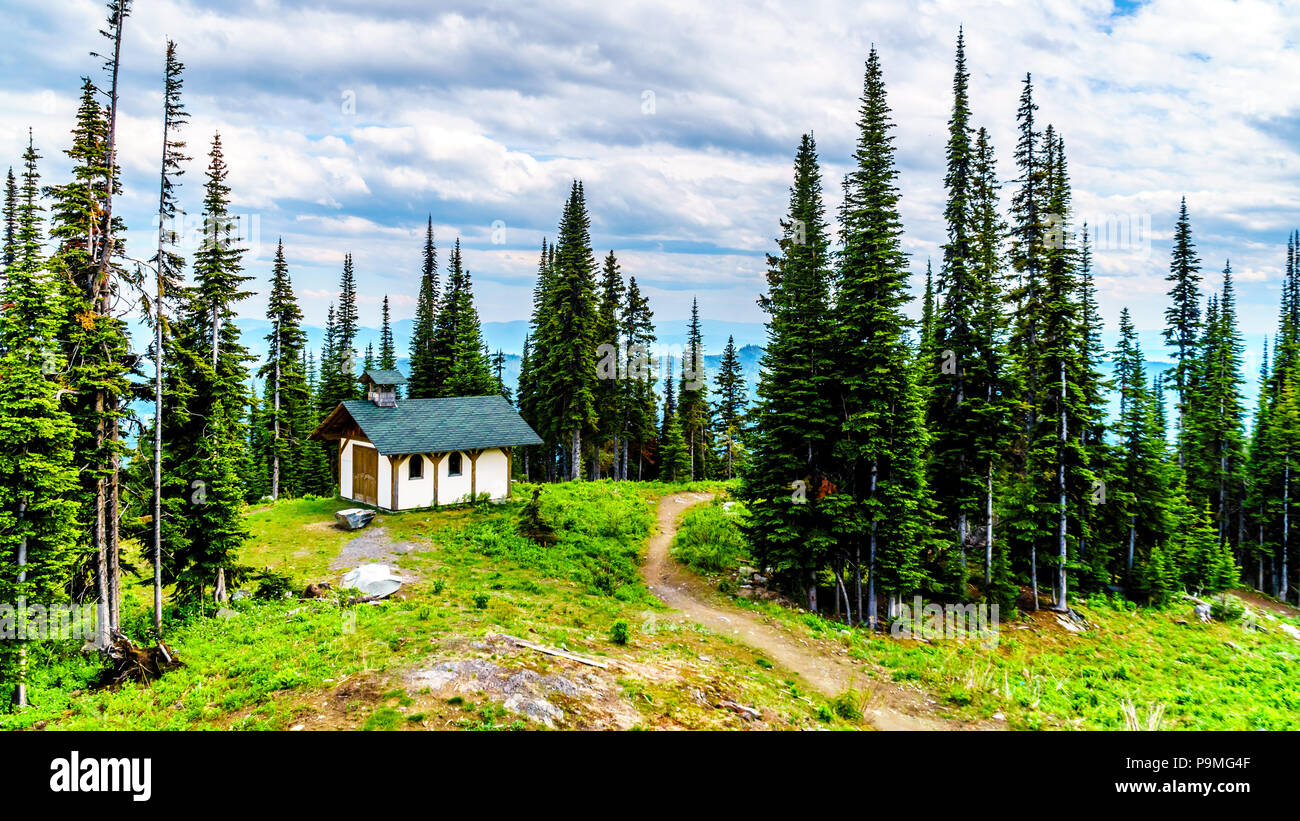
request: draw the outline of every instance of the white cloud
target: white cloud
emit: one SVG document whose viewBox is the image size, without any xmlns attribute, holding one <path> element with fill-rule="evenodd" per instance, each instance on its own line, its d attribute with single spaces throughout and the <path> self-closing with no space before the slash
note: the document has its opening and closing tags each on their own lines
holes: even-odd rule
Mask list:
<svg viewBox="0 0 1300 821">
<path fill-rule="evenodd" d="M 1097 253 L 1101 307 L 1112 324 L 1125 303 L 1144 329 L 1161 326 L 1169 230 L 1181 196 L 1187 195 L 1210 290 L 1229 256 L 1242 291 L 1243 320 L 1253 329 L 1271 327 L 1282 243 L 1300 208 L 1300 111 L 1282 90 L 1298 87 L 1300 21 L 1284 3 L 1153 0 L 1117 17 L 1109 0 L 1042 3 L 940 0 L 919 3 L 788 2 L 763 4 L 551 2 L 482 8 L 458 1 L 431 8 L 381 0 L 338 2 L 327 10 L 303 2 L 159 0 L 129 20 L 123 106 L 124 212 L 135 230 L 148 229 L 160 137 L 156 115 L 163 37 L 174 36 L 186 65 L 192 162 L 182 196 L 196 209 L 208 140 L 217 129 L 223 134 L 237 209 L 260 215 L 264 248 L 249 268 L 265 278 L 274 236 L 282 235 L 311 320 L 321 322 L 345 251 L 352 250 L 368 295 L 388 293 L 398 315 L 412 304 L 425 216 L 433 213 L 442 254 L 461 235 L 485 320 L 524 318 L 541 236 L 552 236 L 570 180 L 584 180 L 598 255 L 611 247 L 652 294 L 660 318 L 680 318 L 697 292 L 705 315 L 757 321 L 764 260 L 786 203 L 792 154 L 802 131 L 816 131 L 830 215 L 852 147 L 864 58 L 872 42 L 880 48 L 895 119 L 907 247 L 919 272 L 942 243 L 942 171 L 955 25 L 965 24 L 975 121 L 990 128 L 1004 178 L 1013 177 L 1014 115 L 1024 73 L 1033 71 L 1040 121 L 1056 125 L 1066 142 L 1079 214 L 1147 220 L 1151 246 Z M 9 91 L 0 92 L 0 149 L 15 163 L 30 122 L 44 151 L 46 179 L 57 179 L 81 73 L 96 76 L 102 5 L 92 0 L 52 0 L 12 21 Z M 507 224 L 507 246 L 490 244 L 493 220 Z M 653 114 L 643 108 L 645 90 L 654 92 Z"/>
</svg>

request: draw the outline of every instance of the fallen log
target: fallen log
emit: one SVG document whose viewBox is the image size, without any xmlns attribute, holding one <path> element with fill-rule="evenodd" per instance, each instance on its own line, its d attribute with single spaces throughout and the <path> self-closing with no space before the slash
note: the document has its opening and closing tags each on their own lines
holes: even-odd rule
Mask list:
<svg viewBox="0 0 1300 821">
<path fill-rule="evenodd" d="M 574 661 L 602 669 L 609 669 L 609 665 L 605 662 L 543 645 L 506 634 L 497 634 L 497 636 L 513 644 L 542 653 Z"/>
<path fill-rule="evenodd" d="M 757 720 L 761 718 L 761 713 L 758 709 L 744 705 L 731 700 L 722 700 L 717 705 L 718 708 L 727 709 L 744 717 L 751 720 Z"/>
</svg>

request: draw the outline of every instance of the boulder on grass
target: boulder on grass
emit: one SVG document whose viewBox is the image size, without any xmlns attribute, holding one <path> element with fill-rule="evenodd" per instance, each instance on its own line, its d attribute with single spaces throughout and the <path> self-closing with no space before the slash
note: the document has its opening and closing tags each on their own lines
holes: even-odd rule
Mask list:
<svg viewBox="0 0 1300 821">
<path fill-rule="evenodd" d="M 343 528 L 351 531 L 363 528 L 373 520 L 376 515 L 376 511 L 370 509 L 352 508 L 338 511 L 334 515 Z"/>
<path fill-rule="evenodd" d="M 342 580 L 342 588 L 355 590 L 363 596 L 377 599 L 386 597 L 397 591 L 405 583 L 403 579 L 393 574 L 388 566 L 383 564 L 373 564 L 361 566 L 345 574 Z"/>
</svg>

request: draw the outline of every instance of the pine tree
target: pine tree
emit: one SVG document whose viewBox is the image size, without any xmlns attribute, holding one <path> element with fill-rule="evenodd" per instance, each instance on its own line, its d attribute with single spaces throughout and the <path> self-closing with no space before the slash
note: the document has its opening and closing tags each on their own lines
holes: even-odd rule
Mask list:
<svg viewBox="0 0 1300 821">
<path fill-rule="evenodd" d="M 543 304 L 545 321 L 535 339 L 535 356 L 540 355 L 539 395 L 545 402 L 542 416 L 552 437 L 568 448 L 566 471 L 568 478 L 574 480 L 580 477 L 583 434 L 593 432 L 595 421 L 597 301 L 595 291 L 596 266 L 590 240 L 590 225 L 582 183 L 574 181 L 561 223 L 554 252 L 554 276 Z"/>
<path fill-rule="evenodd" d="M 597 422 L 596 436 L 593 446 L 592 479 L 599 479 L 603 448 L 609 442 L 611 455 L 611 475 L 617 475 L 620 450 L 620 423 L 622 415 L 619 403 L 622 396 L 621 381 L 624 377 L 620 363 L 621 346 L 619 313 L 624 304 L 625 288 L 619 264 L 612 250 L 605 257 L 599 288 L 599 300 L 596 317 L 596 332 L 598 378 L 595 385 L 593 404 Z"/>
<path fill-rule="evenodd" d="M 620 432 L 622 444 L 621 474 L 616 478 L 627 480 L 630 476 L 631 443 L 635 443 L 637 458 L 637 479 L 641 478 L 644 458 L 655 439 L 657 407 L 655 396 L 655 376 L 651 361 L 651 351 L 656 341 L 653 315 L 648 300 L 642 293 L 634 276 L 629 278 L 625 304 L 622 310 L 622 324 L 620 333 L 624 346 L 624 372 L 618 405 L 621 416 Z"/>
<path fill-rule="evenodd" d="M 243 345 L 235 321 L 237 303 L 252 294 L 241 289 L 252 278 L 243 274 L 237 221 L 229 213 L 228 173 L 219 136 L 213 139 L 204 192 L 204 239 L 194 258 L 192 297 L 178 324 L 176 346 L 166 354 L 175 361 L 176 379 L 163 390 L 173 402 L 164 415 L 163 437 L 168 452 L 164 467 L 169 478 L 164 487 L 171 492 L 171 513 L 179 519 L 178 526 L 163 531 L 164 578 L 174 582 L 180 602 L 197 605 L 207 590 L 222 596 L 226 582 L 238 569 L 234 556 L 248 533 L 241 516 L 246 492 L 239 478 L 240 466 L 248 463 L 244 407 L 249 403 L 246 385 L 251 356 Z"/>
<path fill-rule="evenodd" d="M 660 481 L 676 482 L 688 480 L 689 456 L 679 417 L 676 413 L 665 418 L 665 430 L 659 450 Z"/>
<path fill-rule="evenodd" d="M 921 359 L 927 362 L 935 358 L 935 321 L 938 301 L 932 267 L 931 260 L 927 259 L 924 287 L 922 295 L 922 303 L 918 343 L 918 349 Z"/>
<path fill-rule="evenodd" d="M 1274 546 L 1273 555 L 1274 593 L 1283 601 L 1289 600 L 1291 568 L 1291 511 L 1295 507 L 1294 470 L 1300 450 L 1300 386 L 1293 374 L 1279 374 L 1269 408 L 1266 456 L 1269 460 L 1264 467 L 1264 474 L 1272 488 L 1272 497 L 1266 501 L 1266 511 L 1271 514 Z M 1274 367 L 1276 373 L 1278 356 L 1275 352 Z"/>
<path fill-rule="evenodd" d="M 959 29 L 947 152 L 945 183 L 948 196 L 945 212 L 947 233 L 941 277 L 937 289 L 943 296 L 942 303 L 932 310 L 931 328 L 922 341 L 922 355 L 937 357 L 926 362 L 925 378 L 929 386 L 927 417 L 933 440 L 928 476 L 938 510 L 950 528 L 964 567 L 971 520 L 981 515 L 987 493 L 985 472 L 971 462 L 987 425 L 988 405 L 996 382 L 996 328 L 979 322 L 979 312 L 987 302 L 986 290 L 996 286 L 996 279 L 981 279 L 975 262 L 976 248 L 975 190 L 978 158 L 972 142 L 963 37 Z M 927 290 L 931 277 L 927 266 Z"/>
<path fill-rule="evenodd" d="M 693 299 L 686 346 L 683 356 L 678 410 L 689 453 L 689 474 L 692 480 L 699 478 L 708 478 L 705 457 L 708 452 L 711 429 L 707 391 L 707 378 L 704 366 L 704 349 L 697 297 Z"/>
<path fill-rule="evenodd" d="M 195 438 L 196 447 L 185 463 L 186 475 L 194 477 L 191 483 L 190 540 L 186 550 L 180 553 L 173 572 L 177 595 L 182 602 L 202 605 L 211 590 L 220 601 L 222 586 L 238 569 L 233 560 L 250 534 L 242 514 L 243 487 L 238 474 L 239 454 L 239 439 L 224 427 L 233 416 L 222 407 L 221 398 L 215 398 L 207 407 L 209 420 L 206 433 Z"/>
<path fill-rule="evenodd" d="M 66 364 L 56 338 L 61 318 L 58 287 L 42 256 L 42 207 L 39 202 L 37 152 L 30 139 L 23 156 L 22 188 L 6 192 L 6 221 L 12 220 L 13 236 L 6 236 L 6 262 L 0 291 L 0 413 L 0 600 L 21 607 L 21 601 L 48 602 L 64 600 L 75 567 L 84 555 L 78 535 L 77 468 L 74 460 L 76 432 L 73 418 L 59 400 L 58 392 Z M 16 642 L 0 645 L 0 679 L 14 684 L 13 702 L 19 710 L 27 706 L 28 656 L 24 624 Z"/>
<path fill-rule="evenodd" d="M 80 470 L 82 512 L 94 556 L 93 569 L 98 601 L 96 646 L 106 648 L 111 630 L 119 625 L 118 559 L 119 555 L 118 478 L 122 444 L 118 431 L 125 410 L 122 398 L 129 389 L 126 363 L 130 350 L 123 321 L 114 313 L 123 274 L 118 264 L 125 250 L 116 237 L 125 230 L 120 219 L 111 218 L 111 199 L 120 189 L 110 143 L 113 116 L 99 105 L 94 85 L 85 78 L 70 148 L 65 152 L 72 163 L 71 181 L 48 188 L 51 199 L 51 238 L 57 243 L 51 265 L 63 289 L 64 322 L 59 334 L 68 364 L 66 397 L 78 431 L 76 462 Z"/>
<path fill-rule="evenodd" d="M 380 347 L 377 362 L 379 369 L 389 370 L 396 369 L 397 363 L 393 335 L 391 325 L 391 319 L 389 303 L 389 298 L 385 294 L 382 304 L 381 324 Z"/>
<path fill-rule="evenodd" d="M 243 479 L 243 496 L 247 503 L 252 504 L 271 497 L 272 487 L 269 466 L 273 465 L 276 445 L 272 432 L 265 427 L 273 405 L 274 386 L 269 382 L 264 384 L 268 395 L 264 398 L 259 398 L 254 384 L 250 381 L 247 392 L 247 408 L 246 440 L 238 467 L 238 475 Z"/>
<path fill-rule="evenodd" d="M 1036 586 L 1036 556 L 1039 543 L 1049 544 L 1056 557 L 1055 609 L 1069 609 L 1066 596 L 1069 544 L 1078 537 L 1070 535 L 1070 500 L 1089 494 L 1094 480 L 1081 435 L 1094 423 L 1081 386 L 1096 379 L 1087 366 L 1088 329 L 1080 320 L 1084 316 L 1076 255 L 1069 236 L 1070 194 L 1064 149 L 1050 124 L 1044 134 L 1041 164 L 1050 233 L 1044 244 L 1039 297 L 1033 305 L 1042 312 L 1029 323 L 1042 332 L 1039 346 L 1025 351 L 1020 361 L 1029 383 L 1039 385 L 1038 404 L 1031 414 L 1040 423 L 1028 431 L 1024 499 L 1028 515 L 1022 520 L 1021 535 L 1030 542 L 1031 579 Z M 1050 491 L 1040 480 L 1049 474 L 1054 478 Z"/>
<path fill-rule="evenodd" d="M 984 563 L 986 592 L 1009 610 L 1014 608 L 1017 588 L 1007 573 L 995 574 L 995 569 L 1010 571 L 1010 555 L 997 539 L 995 516 L 997 478 L 1015 433 L 1014 409 L 1006 372 L 1008 361 L 1003 328 L 1008 323 L 1004 312 L 1006 300 L 1002 245 L 1006 227 L 999 214 L 999 191 L 993 147 L 986 130 L 981 127 L 977 133 L 970 209 L 972 220 L 972 279 L 978 292 L 977 306 L 972 324 L 973 356 L 970 378 L 975 386 L 971 392 L 973 413 L 979 417 L 972 440 L 972 455 L 977 461 L 984 485 L 982 512 L 985 554 Z"/>
<path fill-rule="evenodd" d="M 1116 531 L 1123 534 L 1122 565 L 1111 569 L 1116 576 L 1140 584 L 1141 579 L 1133 576 L 1135 566 L 1141 568 L 1151 561 L 1148 557 L 1170 538 L 1176 525 L 1172 508 L 1172 479 L 1167 463 L 1164 425 L 1160 413 L 1162 397 L 1148 386 L 1143 355 L 1128 309 L 1124 307 L 1120 316 L 1120 341 L 1113 355 L 1116 388 L 1119 395 L 1119 413 L 1117 422 L 1118 452 L 1116 471 L 1108 497 L 1116 503 L 1112 509 L 1118 518 Z M 1162 554 L 1156 561 L 1165 561 Z"/>
<path fill-rule="evenodd" d="M 752 454 L 740 493 L 750 511 L 748 534 L 758 566 L 770 569 L 784 585 L 804 590 L 809 609 L 817 611 L 817 577 L 838 545 L 832 524 L 836 511 L 826 499 L 833 467 L 831 451 L 840 426 L 832 402 L 833 339 L 826 320 L 830 313 L 830 247 L 815 140 L 805 133 L 796 152 L 787 216 L 780 221 L 779 255 L 768 255 L 767 289 L 758 302 L 769 318 L 756 404 L 752 413 Z"/>
<path fill-rule="evenodd" d="M 224 152 L 219 134 L 214 136 L 205 183 L 204 208 L 204 239 L 194 257 L 192 314 L 189 319 L 191 338 L 188 342 L 194 350 L 206 352 L 216 380 L 213 388 L 229 423 L 230 433 L 238 433 L 247 367 L 252 357 L 240 341 L 235 304 L 253 295 L 242 287 L 253 279 L 242 272 L 242 257 L 246 250 L 238 245 L 243 239 L 238 218 L 229 214 L 230 189 L 226 182 L 229 171 L 224 158 Z"/>
<path fill-rule="evenodd" d="M 841 242 L 834 313 L 838 332 L 835 381 L 842 434 L 835 450 L 853 507 L 839 518 L 843 540 L 852 546 L 855 567 L 862 547 L 867 547 L 867 602 L 862 615 L 873 630 L 877 625 L 876 596 L 883 592 L 893 599 L 919 589 L 924 579 L 919 556 L 929 540 L 929 497 L 923 459 L 926 444 L 921 391 L 916 382 L 906 338 L 911 324 L 902 310 L 907 300 L 907 260 L 903 249 L 891 120 L 879 55 L 873 47 L 867 62 L 854 167 L 846 177 L 841 217 Z"/>
<path fill-rule="evenodd" d="M 732 479 L 736 471 L 736 456 L 743 453 L 741 438 L 748 401 L 742 369 L 733 336 L 729 336 L 719 364 L 719 371 L 715 379 L 718 395 L 715 411 L 724 439 L 725 451 L 726 479 Z"/>
<path fill-rule="evenodd" d="M 2 216 L 3 222 L 3 247 L 0 251 L 0 271 L 6 270 L 15 263 L 17 244 L 16 238 L 17 222 L 17 186 L 12 167 L 7 172 Z"/>
<path fill-rule="evenodd" d="M 332 496 L 332 481 L 328 456 L 321 444 L 303 440 L 298 453 L 299 471 L 302 478 L 304 495 Z M 318 410 L 319 381 L 317 377 L 314 355 L 309 349 L 304 348 L 303 370 L 309 398 L 301 406 L 295 426 L 298 431 L 314 431 L 322 418 Z"/>
<path fill-rule="evenodd" d="M 1238 502 L 1234 500 L 1240 483 L 1244 454 L 1244 400 L 1242 396 L 1242 363 L 1243 347 L 1236 323 L 1236 305 L 1230 264 L 1225 263 L 1222 289 L 1207 308 L 1202 336 L 1198 341 L 1199 356 L 1186 389 L 1184 437 L 1188 445 L 1185 462 L 1189 495 L 1197 505 L 1209 503 L 1221 543 L 1228 541 L 1230 516 Z"/>
<path fill-rule="evenodd" d="M 487 357 L 484 353 L 479 318 L 475 307 L 470 275 L 463 265 L 459 241 L 457 240 L 449 260 L 447 285 L 439 311 L 429 355 L 432 397 L 489 395 L 497 392 Z"/>
<path fill-rule="evenodd" d="M 504 383 L 504 373 L 506 356 L 503 350 L 498 349 L 496 353 L 492 355 L 491 362 L 495 391 L 505 398 L 509 403 L 514 404 L 511 389 Z"/>
<path fill-rule="evenodd" d="M 333 395 L 333 386 L 337 385 L 339 369 L 335 342 L 337 335 L 334 306 L 331 302 L 328 308 L 320 365 L 318 390 L 316 392 L 318 414 L 323 418 L 336 407 L 339 401 Z"/>
<path fill-rule="evenodd" d="M 161 159 L 158 215 L 159 227 L 157 252 L 151 261 L 155 271 L 155 288 L 152 314 L 154 367 L 154 406 L 152 466 L 152 560 L 154 571 L 154 630 L 160 635 L 162 630 L 162 564 L 161 555 L 162 533 L 162 422 L 166 339 L 170 332 L 169 321 L 180 309 L 188 297 L 182 278 L 183 259 L 174 251 L 179 236 L 170 226 L 178 207 L 176 188 L 184 171 L 182 163 L 190 159 L 184 152 L 186 144 L 177 138 L 177 130 L 187 124 L 188 116 L 181 99 L 183 64 L 177 59 L 175 42 L 168 40 L 164 68 L 163 154 Z"/>
<path fill-rule="evenodd" d="M 422 271 L 415 319 L 412 331 L 410 354 L 410 376 L 407 387 L 409 395 L 414 398 L 434 397 L 434 376 L 430 358 L 438 307 L 441 297 L 437 266 L 437 254 L 433 231 L 432 220 L 430 215 L 427 228 L 423 253 Z"/>
<path fill-rule="evenodd" d="M 661 438 L 666 432 L 670 418 L 678 418 L 677 401 L 680 393 L 675 389 L 673 380 L 674 362 L 672 355 L 668 354 L 666 358 L 666 367 L 663 409 L 659 424 L 659 433 Z"/>
<path fill-rule="evenodd" d="M 1271 401 L 1269 389 L 1270 375 L 1268 337 L 1264 338 L 1261 354 L 1261 365 L 1258 373 L 1256 406 L 1251 425 L 1249 448 L 1247 454 L 1247 478 L 1244 490 L 1244 505 L 1250 512 L 1253 528 L 1250 553 L 1256 564 L 1256 588 L 1265 590 L 1265 564 L 1269 559 L 1269 554 L 1265 547 L 1265 532 L 1268 522 L 1264 509 L 1268 488 L 1265 466 L 1267 462 L 1268 431 L 1272 428 L 1268 420 Z"/>
<path fill-rule="evenodd" d="M 1285 599 L 1290 592 L 1290 536 L 1291 510 L 1294 506 L 1291 477 L 1297 444 L 1294 425 L 1300 420 L 1300 409 L 1296 405 L 1297 386 L 1294 371 L 1300 360 L 1300 267 L 1296 259 L 1297 236 L 1291 235 L 1288 241 L 1277 332 L 1274 336 L 1272 361 L 1261 368 L 1261 382 L 1249 458 L 1250 486 L 1248 504 L 1256 519 L 1257 535 L 1254 550 L 1258 563 L 1258 585 Z"/>
<path fill-rule="evenodd" d="M 676 482 L 686 480 L 689 468 L 689 455 L 681 425 L 677 402 L 677 394 L 673 389 L 673 362 L 670 354 L 667 363 L 665 398 L 661 424 L 658 455 L 659 481 Z"/>
<path fill-rule="evenodd" d="M 97 510 L 102 508 L 105 524 L 103 545 L 107 575 L 103 589 L 108 600 L 108 618 L 112 629 L 120 629 L 120 542 L 121 501 L 120 496 L 121 456 L 126 447 L 121 438 L 121 423 L 131 413 L 126 407 L 129 384 L 126 377 L 130 348 L 124 323 L 112 312 L 122 273 L 116 261 L 125 256 L 124 248 L 119 247 L 118 236 L 125 233 L 125 225 L 113 212 L 115 196 L 121 193 L 117 155 L 117 117 L 119 106 L 119 81 L 124 24 L 131 11 L 132 0 L 109 0 L 107 26 L 99 32 L 112 46 L 111 54 L 103 55 L 103 67 L 109 79 L 104 117 L 105 133 L 103 161 L 104 179 L 99 217 L 101 222 L 94 288 L 98 309 L 104 316 L 101 326 L 104 335 L 102 351 L 109 366 L 104 370 L 115 376 L 97 386 L 95 403 L 105 411 L 103 432 L 96 428 L 96 440 L 107 459 L 107 477 L 95 495 Z M 101 627 L 101 646 L 105 637 Z"/>
<path fill-rule="evenodd" d="M 1013 390 L 1023 414 L 1023 430 L 1016 448 L 1016 478 L 1009 530 L 1029 558 L 1029 575 L 1036 609 L 1038 605 L 1039 547 L 1056 556 L 1055 608 L 1067 609 L 1066 584 L 1070 541 L 1078 541 L 1081 523 L 1091 515 L 1083 501 L 1096 478 L 1090 470 L 1082 434 L 1095 426 L 1087 387 L 1100 378 L 1089 369 L 1090 330 L 1084 318 L 1084 298 L 1078 270 L 1078 257 L 1069 233 L 1070 192 L 1063 144 L 1050 124 L 1042 134 L 1035 130 L 1031 80 L 1027 75 L 1018 118 L 1021 133 L 1016 154 L 1020 175 L 1012 206 L 1012 264 L 1020 279 L 1013 293 L 1015 317 L 1010 345 L 1015 357 Z M 1075 527 L 1071 536 L 1071 499 L 1075 499 Z"/>
<path fill-rule="evenodd" d="M 516 388 L 517 405 L 521 418 L 536 430 L 540 427 L 536 420 L 536 409 L 537 405 L 532 357 L 532 345 L 531 336 L 526 334 L 521 351 L 520 372 Z M 533 466 L 535 462 L 535 448 L 524 451 L 519 461 L 525 480 L 531 481 L 533 476 Z"/>
<path fill-rule="evenodd" d="M 1201 278 L 1199 271 L 1200 259 L 1196 256 L 1186 204 L 1185 196 L 1181 202 L 1175 229 L 1169 274 L 1165 281 L 1172 283 L 1168 294 L 1172 302 L 1165 312 L 1166 324 L 1164 335 L 1166 343 L 1176 347 L 1174 370 L 1174 385 L 1177 397 L 1178 419 L 1178 460 L 1180 468 L 1185 467 L 1186 451 L 1184 440 L 1184 423 L 1186 408 L 1189 371 L 1193 365 L 1200 329 L 1199 285 Z"/>
<path fill-rule="evenodd" d="M 545 237 L 542 243 L 533 298 L 529 329 L 521 359 L 521 366 L 517 392 L 521 417 L 544 439 L 544 445 L 525 452 L 523 460 L 526 477 L 553 478 L 557 445 L 549 420 L 543 419 L 544 405 L 540 382 L 545 363 L 545 354 L 538 344 L 548 332 L 546 306 L 550 300 L 553 275 L 550 250 Z"/>
<path fill-rule="evenodd" d="M 269 355 L 266 362 L 256 375 L 266 383 L 267 404 L 261 420 L 270 445 L 270 497 L 277 500 L 283 494 L 293 497 L 305 492 L 299 454 L 312 430 L 300 429 L 301 410 L 310 400 L 305 375 L 300 368 L 307 338 L 302 328 L 302 315 L 292 284 L 281 241 L 277 245 L 266 315 L 273 328 L 267 338 Z"/>
<path fill-rule="evenodd" d="M 340 402 L 360 398 L 360 389 L 356 372 L 356 338 L 358 330 L 357 296 L 352 254 L 346 253 L 340 281 L 340 297 L 334 316 L 334 334 L 332 354 L 334 360 L 329 371 L 330 380 L 324 386 L 325 397 L 332 408 Z"/>
</svg>

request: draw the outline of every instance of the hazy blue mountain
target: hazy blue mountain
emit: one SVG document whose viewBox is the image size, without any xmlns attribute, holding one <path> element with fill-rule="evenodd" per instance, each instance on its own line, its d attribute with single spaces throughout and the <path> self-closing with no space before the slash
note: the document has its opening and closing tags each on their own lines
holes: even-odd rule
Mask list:
<svg viewBox="0 0 1300 821">
<path fill-rule="evenodd" d="M 762 323 L 703 319 L 702 324 L 706 348 L 705 365 L 711 392 L 728 335 L 734 335 L 751 403 L 755 400 L 766 329 Z M 504 380 L 512 393 L 517 389 L 522 347 L 529 324 L 523 320 L 505 322 L 483 322 L 483 339 L 491 352 L 500 350 L 506 353 Z M 255 358 L 252 371 L 265 359 L 267 351 L 266 337 L 272 329 L 268 320 L 256 318 L 237 319 L 243 341 Z M 674 355 L 676 370 L 686 341 L 686 321 L 676 320 L 657 326 L 658 346 Z M 1253 410 L 1261 335 L 1245 334 L 1246 410 Z M 394 321 L 393 330 L 399 369 L 409 374 L 409 343 L 413 320 Z M 361 327 L 357 337 L 358 368 L 367 344 L 379 345 L 380 329 Z M 1144 352 L 1161 352 L 1165 350 L 1159 331 L 1146 331 L 1139 334 Z M 309 346 L 318 358 L 324 341 L 324 328 L 304 326 Z M 138 351 L 146 348 L 151 335 L 139 320 L 129 323 Z M 1148 359 L 1145 364 L 1149 379 L 1172 368 L 1172 362 Z M 1113 390 L 1109 395 L 1108 412 L 1111 421 L 1118 415 L 1118 397 Z M 151 414 L 151 404 L 134 402 L 133 407 L 142 418 Z M 1166 397 L 1171 424 L 1175 411 L 1172 392 Z M 1104 340 L 1109 352 L 1115 344 L 1114 334 L 1106 333 Z M 1107 378 L 1112 378 L 1111 363 L 1105 362 L 1102 369 Z M 662 396 L 663 387 L 661 383 L 657 388 Z"/>
</svg>

